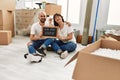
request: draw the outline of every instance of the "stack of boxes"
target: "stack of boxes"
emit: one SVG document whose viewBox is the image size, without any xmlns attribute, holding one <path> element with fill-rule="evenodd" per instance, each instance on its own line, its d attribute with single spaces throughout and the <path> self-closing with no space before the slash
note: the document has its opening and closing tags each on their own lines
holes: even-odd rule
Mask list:
<svg viewBox="0 0 120 80">
<path fill-rule="evenodd" d="M 34 21 L 34 17 L 38 17 L 36 16 L 35 16 L 39 10 L 40 9 L 17 9 L 15 12 L 15 17 L 16 21 L 15 19 L 16 23 L 16 34 L 19 35 L 26 35 L 29 31 L 30 27 L 29 29 L 29 25 L 31 25 Z"/>
<path fill-rule="evenodd" d="M 57 13 L 61 14 L 61 6 L 56 4 L 51 3 L 47 3 L 45 9 L 46 14 L 49 15 L 55 15 L 53 14 Z"/>
<path fill-rule="evenodd" d="M 14 36 L 14 16 L 15 4 L 15 0 L 0 0 L 0 37 L 1 35 L 0 45 L 3 44 L 1 45 L 8 44 L 11 42 L 11 37 Z"/>
</svg>

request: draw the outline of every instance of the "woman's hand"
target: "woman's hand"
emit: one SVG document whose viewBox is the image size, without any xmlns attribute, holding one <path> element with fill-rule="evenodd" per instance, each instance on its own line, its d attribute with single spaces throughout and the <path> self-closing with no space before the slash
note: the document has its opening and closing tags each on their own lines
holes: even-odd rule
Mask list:
<svg viewBox="0 0 120 80">
<path fill-rule="evenodd" d="M 66 41 L 68 40 L 67 37 L 61 37 L 59 34 L 57 37 L 59 40 Z"/>
</svg>

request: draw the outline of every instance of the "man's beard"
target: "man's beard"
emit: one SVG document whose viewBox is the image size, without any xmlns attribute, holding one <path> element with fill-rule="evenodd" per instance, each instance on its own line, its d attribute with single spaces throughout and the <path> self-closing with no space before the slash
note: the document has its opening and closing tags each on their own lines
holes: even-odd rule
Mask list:
<svg viewBox="0 0 120 80">
<path fill-rule="evenodd" d="M 40 19 L 41 23 L 45 23 L 46 19 L 41 19 L 41 21 Z"/>
</svg>

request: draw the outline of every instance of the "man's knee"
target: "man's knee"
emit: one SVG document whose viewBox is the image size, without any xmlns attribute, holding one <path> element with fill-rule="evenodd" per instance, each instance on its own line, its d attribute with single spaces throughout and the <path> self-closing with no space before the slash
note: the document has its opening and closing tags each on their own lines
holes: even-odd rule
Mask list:
<svg viewBox="0 0 120 80">
<path fill-rule="evenodd" d="M 32 42 L 28 42 L 27 45 L 28 46 L 32 45 Z"/>
</svg>

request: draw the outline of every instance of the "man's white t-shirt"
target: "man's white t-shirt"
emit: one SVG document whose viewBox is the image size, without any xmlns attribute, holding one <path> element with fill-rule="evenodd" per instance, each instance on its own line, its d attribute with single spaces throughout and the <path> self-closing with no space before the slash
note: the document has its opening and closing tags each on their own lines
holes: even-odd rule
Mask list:
<svg viewBox="0 0 120 80">
<path fill-rule="evenodd" d="M 35 23 L 32 25 L 30 34 L 32 34 L 39 35 L 42 30 L 42 25 L 41 27 L 38 21 L 37 23 Z"/>
<path fill-rule="evenodd" d="M 35 23 L 34 23 L 31 28 L 30 34 L 40 35 L 38 34 L 42 31 L 42 27 L 39 23 L 39 22 Z M 49 26 L 49 22 L 48 24 L 46 21 L 45 26 Z"/>
<path fill-rule="evenodd" d="M 64 26 L 61 30 L 60 28 L 58 34 L 63 37 L 67 37 L 68 34 L 73 32 L 73 30 L 72 26 L 69 27 L 68 25 L 64 24 Z M 66 43 L 67 42 L 71 42 L 69 41 L 76 43 L 76 40 L 74 34 L 73 35 L 72 39 L 68 41 L 63 41 Z"/>
</svg>

